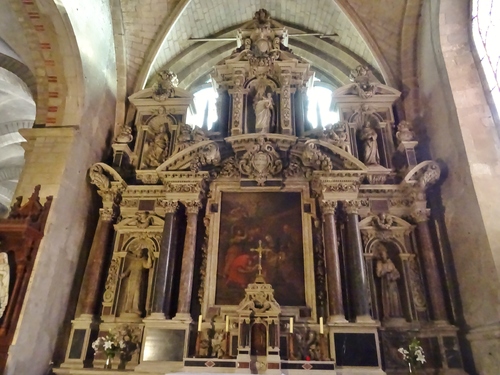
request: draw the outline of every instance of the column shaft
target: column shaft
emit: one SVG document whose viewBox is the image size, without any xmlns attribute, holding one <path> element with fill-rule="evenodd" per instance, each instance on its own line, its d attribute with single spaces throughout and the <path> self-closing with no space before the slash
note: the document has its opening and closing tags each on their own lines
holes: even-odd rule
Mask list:
<svg viewBox="0 0 500 375">
<path fill-rule="evenodd" d="M 351 212 L 347 214 L 347 222 L 348 242 L 349 242 L 347 258 L 348 268 L 348 276 L 355 317 L 357 322 L 361 317 L 361 319 L 370 317 L 368 290 L 363 254 L 363 250 L 360 231 L 359 228 L 359 215 L 355 212 Z"/>
<path fill-rule="evenodd" d="M 103 277 L 104 269 L 107 253 L 109 243 L 113 233 L 113 219 L 112 208 L 100 209 L 100 215 L 88 259 L 85 271 L 79 299 L 79 306 L 80 316 L 85 315 L 95 315 L 97 304 L 100 297 L 98 294 L 100 290 Z"/>
<path fill-rule="evenodd" d="M 192 293 L 193 278 L 196 242 L 198 213 L 199 207 L 187 207 L 187 225 L 182 259 L 180 283 L 178 306 L 176 315 L 173 319 L 180 320 L 191 320 L 190 313 L 190 308 Z"/>
<path fill-rule="evenodd" d="M 177 225 L 175 210 L 177 207 L 177 202 L 171 202 L 173 203 L 166 212 L 158 261 L 155 281 L 152 308 L 152 313 L 164 314 L 169 319 L 169 310 L 172 300 L 174 269 L 176 259 Z"/>
<path fill-rule="evenodd" d="M 447 321 L 447 316 L 444 301 L 443 289 L 438 269 L 437 261 L 433 249 L 431 237 L 427 220 L 418 220 L 417 224 L 418 234 L 421 246 L 421 252 L 423 264 L 427 281 L 429 294 L 430 296 L 434 320 L 443 321 Z"/>
<path fill-rule="evenodd" d="M 341 275 L 340 271 L 339 256 L 337 241 L 336 227 L 335 222 L 334 213 L 326 211 L 323 215 L 324 221 L 324 227 L 325 257 L 327 272 L 328 305 L 329 307 L 329 322 L 341 320 L 345 321 L 344 310 L 342 296 Z"/>
</svg>

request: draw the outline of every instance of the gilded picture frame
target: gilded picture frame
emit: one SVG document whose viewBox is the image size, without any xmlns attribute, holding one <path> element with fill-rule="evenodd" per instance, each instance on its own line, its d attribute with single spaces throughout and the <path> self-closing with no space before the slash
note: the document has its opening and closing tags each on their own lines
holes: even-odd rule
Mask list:
<svg viewBox="0 0 500 375">
<path fill-rule="evenodd" d="M 242 187 L 240 182 L 224 181 L 215 181 L 211 186 L 206 215 L 210 218 L 206 276 L 202 309 L 204 314 L 215 307 L 222 315 L 234 312 L 244 296 L 244 285 L 248 282 L 253 282 L 258 270 L 258 247 L 262 248 L 262 272 L 264 279 L 275 288 L 275 297 L 280 304 L 283 316 L 293 316 L 304 321 L 316 321 L 316 309 L 313 247 L 312 236 L 312 219 L 315 215 L 315 204 L 309 193 L 309 184 L 305 181 L 297 181 L 274 187 Z M 295 295 L 289 292 L 294 291 Z"/>
</svg>

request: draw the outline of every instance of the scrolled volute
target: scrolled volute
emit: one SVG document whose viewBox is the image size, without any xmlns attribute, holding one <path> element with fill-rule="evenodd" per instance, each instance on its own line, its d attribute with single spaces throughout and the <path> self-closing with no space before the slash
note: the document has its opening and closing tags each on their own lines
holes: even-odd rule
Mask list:
<svg viewBox="0 0 500 375">
<path fill-rule="evenodd" d="M 111 167 L 103 163 L 95 163 L 89 170 L 89 174 L 90 182 L 98 188 L 98 194 L 102 197 L 104 202 L 114 202 L 119 194 L 120 194 L 126 189 L 127 185 L 118 173 Z"/>
</svg>

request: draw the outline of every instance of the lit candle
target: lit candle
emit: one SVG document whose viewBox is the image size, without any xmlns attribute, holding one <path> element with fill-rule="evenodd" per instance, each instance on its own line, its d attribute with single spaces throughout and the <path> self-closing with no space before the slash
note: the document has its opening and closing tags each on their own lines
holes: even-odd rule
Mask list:
<svg viewBox="0 0 500 375">
<path fill-rule="evenodd" d="M 290 333 L 293 333 L 293 317 L 290 317 Z"/>
<path fill-rule="evenodd" d="M 323 334 L 324 333 L 323 326 L 323 317 L 320 317 L 320 334 Z"/>
<path fill-rule="evenodd" d="M 202 315 L 199 315 L 198 324 L 198 332 L 202 331 L 201 330 L 202 320 Z"/>
<path fill-rule="evenodd" d="M 226 314 L 226 323 L 225 332 L 229 332 L 229 318 Z"/>
</svg>

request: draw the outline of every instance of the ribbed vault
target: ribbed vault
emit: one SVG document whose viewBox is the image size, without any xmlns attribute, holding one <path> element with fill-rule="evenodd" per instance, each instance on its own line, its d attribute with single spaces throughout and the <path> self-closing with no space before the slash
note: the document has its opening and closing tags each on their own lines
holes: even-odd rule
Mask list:
<svg viewBox="0 0 500 375">
<path fill-rule="evenodd" d="M 0 217 L 5 214 L 9 206 L 24 164 L 24 151 L 20 144 L 25 140 L 18 132 L 19 128 L 31 127 L 35 118 L 35 105 L 29 88 L 23 80 L 9 71 L 0 67 L 0 117 L 2 121 L 0 124 Z"/>
<path fill-rule="evenodd" d="M 164 38 L 155 56 L 150 56 L 150 65 L 146 64 L 142 69 L 144 76 L 139 75 L 137 85 L 144 87 L 150 86 L 156 72 L 167 68 L 177 73 L 181 87 L 189 89 L 203 82 L 213 66 L 229 55 L 236 47 L 236 43 L 228 41 L 212 42 L 195 42 L 189 38 L 213 38 L 234 37 L 237 29 L 252 18 L 256 10 L 264 8 L 271 12 L 271 17 L 288 28 L 291 34 L 311 33 L 338 34 L 335 38 L 321 38 L 313 36 L 289 39 L 289 46 L 295 53 L 308 61 L 321 79 L 337 87 L 347 83 L 350 70 L 360 64 L 369 65 L 381 81 L 385 81 L 379 68 L 380 64 L 375 58 L 369 47 L 355 27 L 333 0 L 321 0 L 312 8 L 309 1 L 303 0 L 291 2 L 278 2 L 266 0 L 250 0 L 242 7 L 241 3 L 229 0 L 210 3 L 190 1 L 186 4 L 178 17 L 172 21 L 172 25 L 164 28 L 165 33 Z"/>
</svg>

